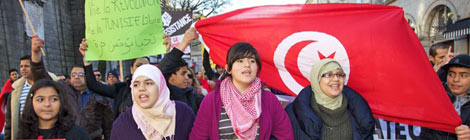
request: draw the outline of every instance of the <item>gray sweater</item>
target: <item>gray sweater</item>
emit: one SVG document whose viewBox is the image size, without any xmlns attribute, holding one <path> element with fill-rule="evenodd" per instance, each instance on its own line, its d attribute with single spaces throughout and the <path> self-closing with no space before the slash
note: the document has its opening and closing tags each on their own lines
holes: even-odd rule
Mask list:
<svg viewBox="0 0 470 140">
<path fill-rule="evenodd" d="M 312 104 L 311 105 L 314 111 L 324 122 L 323 124 L 322 137 L 323 140 L 352 140 L 353 136 L 352 131 L 352 126 L 347 109 L 348 105 L 348 103 L 347 99 L 343 96 L 343 98 L 342 105 L 338 108 L 334 110 L 331 110 L 320 105 L 314 100 L 312 100 Z"/>
</svg>

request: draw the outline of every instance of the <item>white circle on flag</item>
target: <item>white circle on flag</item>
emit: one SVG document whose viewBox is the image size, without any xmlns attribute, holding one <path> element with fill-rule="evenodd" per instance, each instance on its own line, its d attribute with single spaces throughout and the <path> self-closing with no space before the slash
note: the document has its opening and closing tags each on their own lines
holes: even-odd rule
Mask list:
<svg viewBox="0 0 470 140">
<path fill-rule="evenodd" d="M 292 74 L 287 71 L 285 64 L 285 60 L 288 52 L 291 47 L 300 42 L 305 41 L 315 41 L 311 43 L 302 48 L 298 55 L 297 60 L 297 67 L 301 73 L 304 78 L 310 79 L 310 75 L 311 69 L 314 63 L 318 61 L 322 58 L 332 58 L 339 62 L 343 69 L 346 74 L 345 85 L 347 82 L 349 77 L 350 69 L 349 57 L 345 49 L 341 43 L 338 39 L 328 34 L 320 32 L 308 31 L 304 31 L 302 32 L 298 32 L 288 36 L 283 40 L 279 44 L 274 53 L 273 61 L 278 71 L 283 82 L 293 93 L 298 94 L 304 87 L 293 78 Z"/>
</svg>

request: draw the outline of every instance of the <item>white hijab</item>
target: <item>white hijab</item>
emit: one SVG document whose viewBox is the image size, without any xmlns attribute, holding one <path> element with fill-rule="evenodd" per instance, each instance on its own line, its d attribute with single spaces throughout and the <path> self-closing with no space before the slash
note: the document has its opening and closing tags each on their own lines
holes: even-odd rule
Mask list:
<svg viewBox="0 0 470 140">
<path fill-rule="evenodd" d="M 133 99 L 132 113 L 135 121 L 142 132 L 146 139 L 161 139 L 167 137 L 173 138 L 175 131 L 175 124 L 176 114 L 175 103 L 170 100 L 170 92 L 168 88 L 164 77 L 162 73 L 156 66 L 146 64 L 137 68 L 133 75 L 130 87 L 133 88 L 133 84 L 136 78 L 140 76 L 144 76 L 149 78 L 157 84 L 158 88 L 158 98 L 156 102 L 151 109 L 145 109 L 137 105 L 136 101 L 137 97 L 132 90 L 132 101 Z"/>
</svg>

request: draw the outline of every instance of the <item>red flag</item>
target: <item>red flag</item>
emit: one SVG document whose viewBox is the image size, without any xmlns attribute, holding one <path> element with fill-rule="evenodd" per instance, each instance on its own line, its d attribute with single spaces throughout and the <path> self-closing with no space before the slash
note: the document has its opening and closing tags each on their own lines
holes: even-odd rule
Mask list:
<svg viewBox="0 0 470 140">
<path fill-rule="evenodd" d="M 392 6 L 364 4 L 322 4 L 314 5 L 301 5 L 263 6 L 238 10 L 199 21 L 195 25 L 197 31 L 201 34 L 200 39 L 210 50 L 210 56 L 219 66 L 225 66 L 226 54 L 230 46 L 238 42 L 246 42 L 251 44 L 259 51 L 262 62 L 262 70 L 259 76 L 269 86 L 294 95 L 298 94 L 301 89 L 310 84 L 308 79 L 311 68 L 315 61 L 325 58 L 333 58 L 340 62 L 347 75 L 346 84 L 361 94 L 368 102 L 375 117 L 391 121 L 427 127 L 455 133 L 455 129 L 461 122 L 460 118 L 455 111 L 429 61 L 424 50 L 416 36 L 404 18 L 404 13 L 401 8 Z"/>
</svg>

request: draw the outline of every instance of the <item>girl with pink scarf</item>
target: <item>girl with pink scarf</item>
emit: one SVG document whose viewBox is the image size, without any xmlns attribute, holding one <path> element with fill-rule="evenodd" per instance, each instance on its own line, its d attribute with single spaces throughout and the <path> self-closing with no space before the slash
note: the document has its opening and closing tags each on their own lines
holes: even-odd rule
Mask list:
<svg viewBox="0 0 470 140">
<path fill-rule="evenodd" d="M 255 140 L 266 140 L 272 137 L 283 140 L 289 140 L 293 139 L 293 133 L 291 124 L 287 115 L 277 98 L 269 91 L 262 90 L 262 84 L 257 75 L 261 68 L 261 62 L 257 52 L 249 43 L 237 43 L 230 48 L 227 55 L 225 69 L 228 75 L 217 85 L 215 90 L 208 94 L 201 103 L 200 108 L 190 135 L 190 139 L 199 140 L 213 139 L 211 140 L 228 139 Z"/>
</svg>

